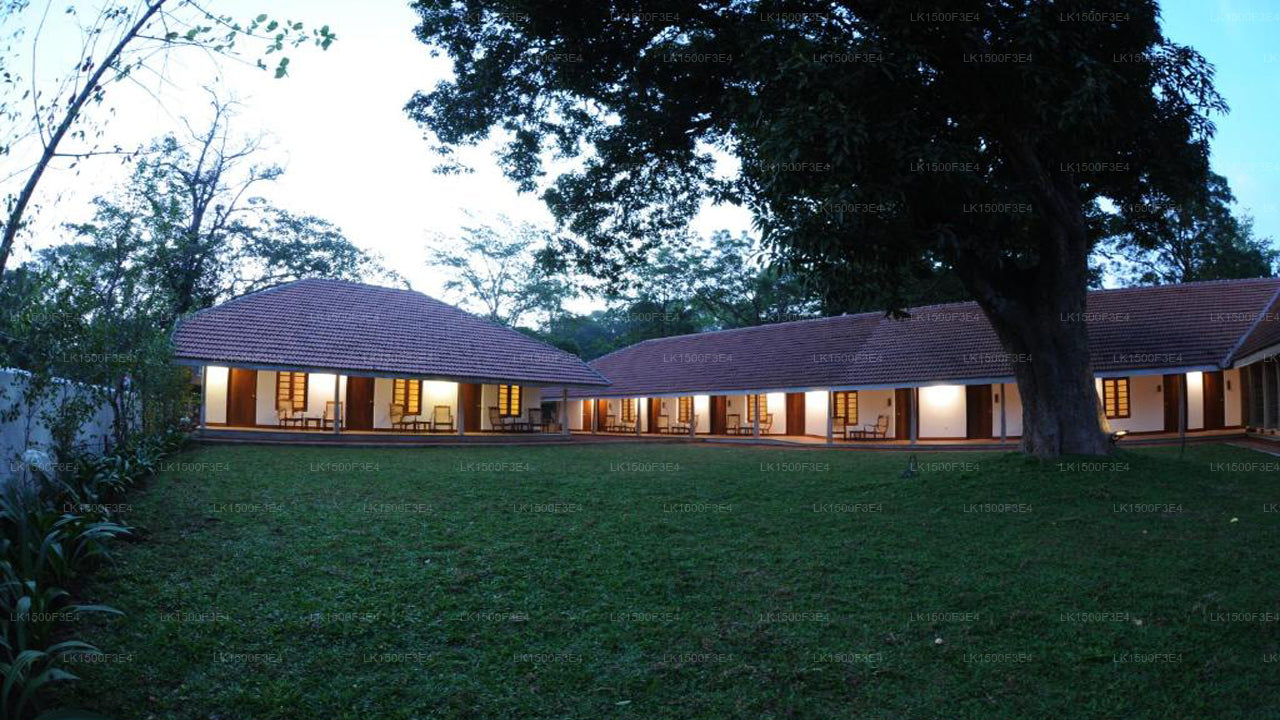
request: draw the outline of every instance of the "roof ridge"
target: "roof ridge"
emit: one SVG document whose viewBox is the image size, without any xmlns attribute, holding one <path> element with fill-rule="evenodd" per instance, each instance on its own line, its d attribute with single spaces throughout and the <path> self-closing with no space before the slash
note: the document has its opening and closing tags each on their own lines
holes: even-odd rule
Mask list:
<svg viewBox="0 0 1280 720">
<path fill-rule="evenodd" d="M 1280 287 L 1278 287 L 1269 300 L 1264 304 L 1263 309 L 1244 332 L 1233 346 L 1227 352 L 1220 364 L 1224 368 L 1229 366 L 1234 356 L 1259 327 L 1271 308 L 1280 303 Z"/>
</svg>

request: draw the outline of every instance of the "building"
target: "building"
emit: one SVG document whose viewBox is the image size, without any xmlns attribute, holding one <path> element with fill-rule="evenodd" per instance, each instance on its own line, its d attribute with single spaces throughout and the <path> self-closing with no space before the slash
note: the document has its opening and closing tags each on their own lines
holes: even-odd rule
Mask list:
<svg viewBox="0 0 1280 720">
<path fill-rule="evenodd" d="M 194 367 L 202 390 L 200 426 L 297 432 L 432 434 L 464 434 L 468 432 L 566 432 L 563 419 L 556 414 L 568 390 L 606 386 L 608 381 L 575 356 L 411 290 L 385 288 L 343 281 L 307 279 L 244 295 L 194 314 L 180 323 L 173 336 L 176 362 Z M 544 388 L 555 386 L 560 398 L 544 398 Z"/>
<path fill-rule="evenodd" d="M 907 319 L 892 319 L 881 313 L 868 313 L 648 340 L 590 362 L 612 385 L 599 389 L 574 388 L 570 393 L 569 424 L 579 432 L 735 434 L 917 442 L 1017 438 L 1021 432 L 1022 410 L 1012 364 L 1035 359 L 1008 357 L 975 302 L 912 308 Z M 1063 322 L 1087 322 L 1098 391 L 1111 429 L 1143 433 L 1206 432 L 1248 428 L 1274 433 L 1280 411 L 1280 279 L 1258 279 L 1095 291 L 1089 294 L 1087 313 Z"/>
</svg>

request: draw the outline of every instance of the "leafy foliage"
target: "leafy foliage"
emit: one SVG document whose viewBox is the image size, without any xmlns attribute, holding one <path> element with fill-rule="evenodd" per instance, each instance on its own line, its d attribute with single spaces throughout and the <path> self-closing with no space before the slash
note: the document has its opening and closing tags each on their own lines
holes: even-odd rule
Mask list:
<svg viewBox="0 0 1280 720">
<path fill-rule="evenodd" d="M 1253 236 L 1252 220 L 1248 215 L 1237 217 L 1231 210 L 1235 200 L 1225 177 L 1213 173 L 1206 188 L 1189 202 L 1179 205 L 1161 204 L 1153 198 L 1141 208 L 1133 208 L 1124 214 L 1103 217 L 1108 234 L 1099 248 L 1103 266 L 1127 284 L 1158 284 L 1271 276 L 1280 269 L 1280 254 L 1268 239 Z"/>
<path fill-rule="evenodd" d="M 98 654 L 98 648 L 67 636 L 66 628 L 83 614 L 121 614 L 110 606 L 75 604 L 68 589 L 74 586 L 79 576 L 109 559 L 110 541 L 133 532 L 118 516 L 116 508 L 125 491 L 153 472 L 163 454 L 180 449 L 187 437 L 176 430 L 142 440 L 105 456 L 81 455 L 64 464 L 65 469 L 49 473 L 38 468 L 32 483 L 12 478 L 0 486 L 0 682 L 0 716 L 20 720 L 36 715 L 49 684 L 79 679 L 65 669 L 69 662 Z M 63 717 L 90 717 L 87 713 L 64 711 Z"/>
</svg>

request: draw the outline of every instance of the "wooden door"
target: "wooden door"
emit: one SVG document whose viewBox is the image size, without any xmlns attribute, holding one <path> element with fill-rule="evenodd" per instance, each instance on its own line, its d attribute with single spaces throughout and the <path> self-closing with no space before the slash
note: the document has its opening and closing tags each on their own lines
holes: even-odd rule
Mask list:
<svg viewBox="0 0 1280 720">
<path fill-rule="evenodd" d="M 722 435 L 726 433 L 727 423 L 727 396 L 712 396 L 710 399 L 710 432 L 714 435 Z"/>
<path fill-rule="evenodd" d="M 1224 379 L 1222 371 L 1203 372 L 1203 406 L 1204 429 L 1209 430 L 1220 429 L 1225 426 L 1225 406 Z"/>
<path fill-rule="evenodd" d="M 966 437 L 970 439 L 990 439 L 992 435 L 992 396 L 991 385 L 966 385 Z"/>
<path fill-rule="evenodd" d="M 581 430 L 586 431 L 590 431 L 592 427 L 592 400 L 582 400 L 581 425 Z"/>
<path fill-rule="evenodd" d="M 605 430 L 608 423 L 608 399 L 598 399 L 596 406 L 597 424 L 597 429 L 601 431 Z M 618 420 L 615 417 L 615 422 Z"/>
<path fill-rule="evenodd" d="M 911 398 L 912 388 L 896 388 L 894 394 L 895 439 L 910 440 L 911 410 Z"/>
<path fill-rule="evenodd" d="M 661 399 L 657 398 L 648 398 L 648 423 L 647 432 L 654 434 L 658 433 L 658 418 L 661 413 Z"/>
<path fill-rule="evenodd" d="M 231 368 L 228 381 L 226 421 L 229 426 L 252 427 L 256 425 L 256 397 L 257 371 L 237 368 Z"/>
<path fill-rule="evenodd" d="M 786 434 L 790 436 L 805 436 L 805 393 L 786 393 Z"/>
<path fill-rule="evenodd" d="M 373 430 L 374 377 L 353 377 L 349 376 L 346 381 L 344 429 L 355 430 Z M 427 408 L 423 408 L 424 414 L 430 411 Z"/>
<path fill-rule="evenodd" d="M 473 383 L 459 383 L 459 404 L 463 411 L 464 418 L 463 422 L 465 432 L 479 432 L 481 428 L 481 422 L 484 412 L 481 406 L 481 385 Z"/>
<path fill-rule="evenodd" d="M 1181 390 L 1180 374 L 1167 374 L 1162 377 L 1163 412 L 1164 418 L 1163 431 L 1173 433 L 1179 431 L 1179 421 Z"/>
</svg>

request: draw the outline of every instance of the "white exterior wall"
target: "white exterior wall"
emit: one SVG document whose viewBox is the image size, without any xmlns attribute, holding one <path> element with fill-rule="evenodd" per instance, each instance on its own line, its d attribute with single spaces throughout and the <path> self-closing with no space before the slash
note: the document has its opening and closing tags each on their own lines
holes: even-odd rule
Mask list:
<svg viewBox="0 0 1280 720">
<path fill-rule="evenodd" d="M 226 423 L 227 388 L 229 377 L 229 368 L 221 366 L 209 366 L 206 368 L 205 423 Z"/>
<path fill-rule="evenodd" d="M 278 425 L 278 415 L 275 407 L 276 371 L 257 371 L 256 376 L 255 423 L 259 425 Z"/>
<path fill-rule="evenodd" d="M 1162 389 L 1163 377 L 1158 375 L 1129 376 L 1130 406 L 1130 418 L 1109 418 L 1108 422 L 1112 431 L 1124 430 L 1131 432 L 1158 432 L 1164 430 L 1164 397 Z M 1102 378 L 1095 378 L 1095 388 L 1101 403 L 1102 397 Z M 1189 398 L 1191 393 L 1189 377 L 1188 382 Z"/>
<path fill-rule="evenodd" d="M 1227 427 L 1242 425 L 1241 389 L 1239 377 L 1240 373 L 1239 369 L 1228 369 L 1224 373 L 1225 423 Z"/>
<path fill-rule="evenodd" d="M 877 421 L 878 416 L 883 415 L 887 417 L 889 424 L 886 437 L 893 437 L 895 432 L 895 414 L 893 405 L 894 399 L 894 390 L 890 389 L 871 390 L 859 391 L 858 398 L 858 415 L 857 426 L 874 425 Z"/>
<path fill-rule="evenodd" d="M 767 408 L 765 414 L 773 414 L 772 429 L 767 434 L 762 426 L 761 434 L 781 435 L 786 433 L 786 393 L 765 393 Z M 752 428 L 752 423 L 748 421 L 747 407 L 748 409 L 747 395 L 727 395 L 727 405 L 726 416 L 736 414 L 740 415 L 740 425 L 745 428 Z"/>
<path fill-rule="evenodd" d="M 828 404 L 828 392 L 823 390 L 805 392 L 805 434 L 825 437 L 827 429 L 827 417 L 829 413 Z"/>
<path fill-rule="evenodd" d="M 696 432 L 701 433 L 710 433 L 710 395 L 694 395 L 694 410 L 697 420 Z"/>
<path fill-rule="evenodd" d="M 1203 385 L 1204 381 L 1202 372 L 1191 372 L 1186 375 L 1188 409 L 1187 414 L 1187 430 L 1204 428 L 1204 420 Z"/>
<path fill-rule="evenodd" d="M 568 410 L 568 425 L 571 430 L 590 430 L 582 425 L 583 415 L 582 411 L 583 403 L 583 399 L 570 399 Z"/>
<path fill-rule="evenodd" d="M 47 414 L 52 414 L 71 397 L 80 396 L 95 401 L 97 390 L 91 386 L 58 379 L 28 407 L 25 396 L 29 374 L 23 370 L 11 369 L 0 369 L 0 410 L 7 411 L 17 408 L 16 416 L 11 420 L 0 418 L 0 485 L 12 477 L 23 477 L 26 471 L 22 456 L 29 449 L 38 449 L 51 454 L 50 460 L 55 462 L 64 460 L 52 456 L 53 436 L 44 419 Z M 82 450 L 96 454 L 102 452 L 111 433 L 115 414 L 108 401 L 96 401 L 95 410 L 84 418 L 74 442 Z"/>
<path fill-rule="evenodd" d="M 483 384 L 481 388 L 481 430 L 493 430 L 489 417 L 489 408 L 498 406 L 498 384 Z M 541 408 L 541 388 L 536 387 L 522 386 L 521 399 L 521 417 L 528 418 L 528 408 Z M 441 397 L 441 402 L 434 404 L 449 404 L 444 402 L 443 395 L 448 391 L 441 389 L 436 391 L 437 397 Z M 454 393 L 453 410 L 456 424 L 457 419 L 456 406 L 456 387 Z M 424 412 L 430 412 L 430 408 L 425 406 L 424 400 Z M 424 381 L 424 399 L 427 393 L 426 385 Z"/>
<path fill-rule="evenodd" d="M 966 436 L 966 406 L 964 385 L 936 385 L 919 388 L 919 410 L 918 431 L 920 439 L 937 438 L 962 438 Z"/>
<path fill-rule="evenodd" d="M 1016 383 L 1005 383 L 1001 393 L 1001 385 L 996 383 L 993 387 L 993 398 L 999 395 L 1000 403 L 993 403 L 993 420 L 992 437 L 998 439 L 1000 435 L 1000 407 L 1004 405 L 1006 437 L 1019 437 L 1022 432 L 1022 407 L 1019 390 Z"/>
</svg>

